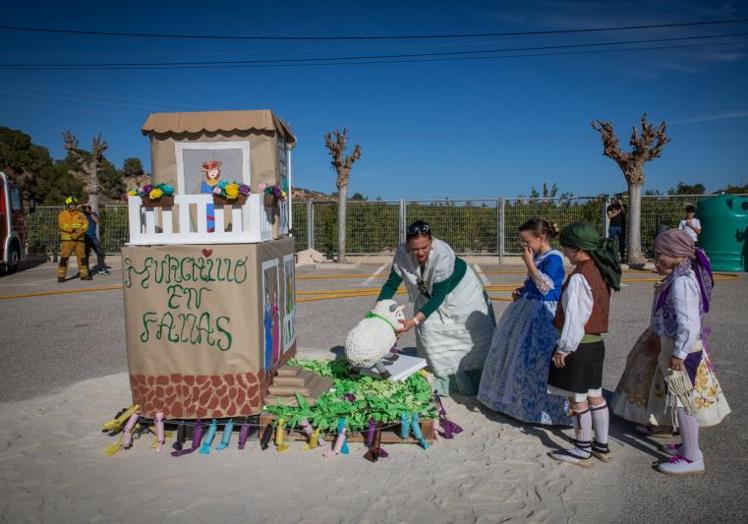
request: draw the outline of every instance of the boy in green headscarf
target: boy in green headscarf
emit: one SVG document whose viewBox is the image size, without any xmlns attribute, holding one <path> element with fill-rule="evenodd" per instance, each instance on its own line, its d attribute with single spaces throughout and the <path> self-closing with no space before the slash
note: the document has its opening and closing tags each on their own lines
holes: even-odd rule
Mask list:
<svg viewBox="0 0 748 524">
<path fill-rule="evenodd" d="M 602 392 L 602 379 L 605 348 L 602 335 L 607 332 L 611 289 L 619 291 L 621 274 L 620 263 L 615 243 L 612 239 L 602 239 L 593 225 L 585 222 L 575 222 L 564 228 L 560 235 L 560 241 L 565 255 L 575 267 L 563 286 L 561 298 L 553 324 L 560 333 L 548 380 L 550 393 L 568 397 L 572 408 L 575 431 L 575 448 L 554 451 L 549 455 L 553 458 L 583 466 L 589 466 L 592 454 L 604 461 L 609 460 L 608 434 L 609 414 Z"/>
</svg>

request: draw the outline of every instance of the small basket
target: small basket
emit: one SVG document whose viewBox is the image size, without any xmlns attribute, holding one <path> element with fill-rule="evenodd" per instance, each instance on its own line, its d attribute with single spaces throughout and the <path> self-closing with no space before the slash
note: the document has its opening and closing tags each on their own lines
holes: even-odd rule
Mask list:
<svg viewBox="0 0 748 524">
<path fill-rule="evenodd" d="M 240 193 L 235 199 L 229 199 L 223 196 L 214 194 L 213 197 L 214 205 L 220 206 L 231 205 L 243 205 L 246 203 L 247 197 L 246 195 Z"/>
<path fill-rule="evenodd" d="M 172 208 L 174 205 L 174 196 L 163 196 L 160 198 L 154 200 L 147 196 L 142 197 L 143 207 L 148 208 Z"/>
</svg>

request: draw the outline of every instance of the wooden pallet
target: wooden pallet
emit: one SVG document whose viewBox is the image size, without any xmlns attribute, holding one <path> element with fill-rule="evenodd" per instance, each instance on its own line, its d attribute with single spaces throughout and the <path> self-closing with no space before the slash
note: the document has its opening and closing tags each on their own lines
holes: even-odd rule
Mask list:
<svg viewBox="0 0 748 524">
<path fill-rule="evenodd" d="M 382 431 L 381 440 L 381 444 L 418 444 L 418 441 L 410 435 L 407 439 L 400 438 L 400 430 L 401 426 L 399 422 L 395 425 L 387 424 L 390 427 Z M 420 420 L 421 431 L 424 437 L 427 442 L 433 442 L 435 434 L 435 425 L 433 419 Z M 262 432 L 268 424 L 274 423 L 276 416 L 264 413 L 260 415 L 259 422 Z M 366 441 L 366 436 L 365 432 L 347 434 L 347 441 L 353 443 L 362 443 Z M 308 437 L 299 431 L 291 430 L 286 433 L 287 440 L 306 441 Z M 328 443 L 334 438 L 334 434 L 326 434 L 325 439 Z"/>
</svg>

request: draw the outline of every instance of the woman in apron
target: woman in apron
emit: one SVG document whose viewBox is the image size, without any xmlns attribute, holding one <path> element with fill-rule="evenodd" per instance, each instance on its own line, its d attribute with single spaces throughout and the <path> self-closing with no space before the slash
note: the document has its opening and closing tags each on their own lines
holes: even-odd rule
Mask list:
<svg viewBox="0 0 748 524">
<path fill-rule="evenodd" d="M 456 255 L 448 244 L 432 236 L 430 225 L 420 219 L 407 228 L 406 242 L 398 247 L 389 277 L 381 291 L 378 300 L 392 299 L 401 283 L 405 284 L 410 300 L 414 305 L 413 317 L 404 321 L 400 334 L 415 328 L 418 354 L 426 359 L 432 372 L 436 377 L 435 388 L 440 395 L 448 395 L 451 388 L 464 395 L 477 395 L 483 365 L 490 347 L 495 323 L 493 309 L 480 281 L 472 268 Z"/>
</svg>

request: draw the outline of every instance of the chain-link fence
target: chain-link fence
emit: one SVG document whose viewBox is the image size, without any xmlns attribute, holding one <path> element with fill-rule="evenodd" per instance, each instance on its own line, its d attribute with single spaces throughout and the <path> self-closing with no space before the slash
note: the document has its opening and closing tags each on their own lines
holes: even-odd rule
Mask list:
<svg viewBox="0 0 748 524">
<path fill-rule="evenodd" d="M 26 218 L 27 228 L 27 237 L 28 253 L 33 254 L 55 256 L 59 251 L 60 235 L 57 225 L 57 216 L 64 207 L 58 206 L 37 206 L 34 213 L 30 213 Z M 100 207 L 99 214 L 100 219 L 99 232 L 102 246 L 107 254 L 118 254 L 121 248 L 128 240 L 129 230 L 127 205 L 108 205 Z"/>
<path fill-rule="evenodd" d="M 406 225 L 418 219 L 430 222 L 435 235 L 447 242 L 461 255 L 516 255 L 521 252 L 517 228 L 528 219 L 539 216 L 563 226 L 577 220 L 585 220 L 595 224 L 600 232 L 604 233 L 607 221 L 605 212 L 612 199 L 605 197 L 576 197 L 566 198 L 509 199 L 406 201 L 349 201 L 347 205 L 346 242 L 348 255 L 392 254 L 405 236 Z M 337 218 L 338 206 L 336 202 L 293 202 L 292 225 L 298 251 L 312 247 L 329 257 L 337 253 Z M 648 254 L 659 226 L 676 227 L 684 215 L 685 207 L 711 195 L 643 196 L 641 206 L 641 230 L 643 251 Z M 59 251 L 59 234 L 57 230 L 57 216 L 61 207 L 37 207 L 36 212 L 28 216 L 28 245 L 30 253 L 53 255 Z M 127 206 L 122 205 L 101 206 L 100 236 L 107 254 L 117 253 L 128 240 Z M 622 203 L 627 206 L 627 197 L 622 197 Z"/>
<path fill-rule="evenodd" d="M 605 226 L 604 218 L 607 205 L 607 198 L 603 197 L 564 198 L 552 199 L 548 198 L 532 199 L 516 199 L 506 200 L 504 204 L 503 255 L 515 255 L 521 253 L 518 231 L 521 224 L 534 217 L 542 217 L 552 223 L 556 223 L 560 227 L 579 220 L 584 220 L 597 226 L 598 231 L 603 235 Z"/>
</svg>

